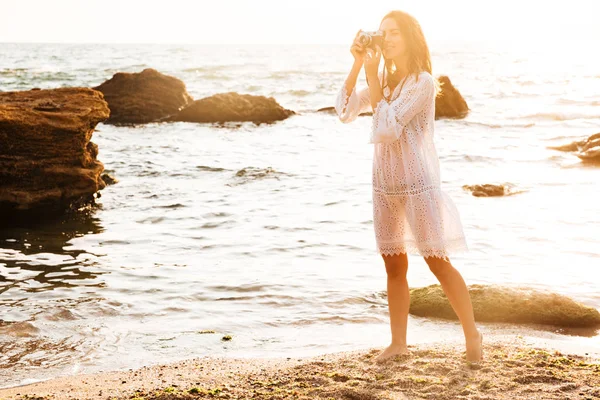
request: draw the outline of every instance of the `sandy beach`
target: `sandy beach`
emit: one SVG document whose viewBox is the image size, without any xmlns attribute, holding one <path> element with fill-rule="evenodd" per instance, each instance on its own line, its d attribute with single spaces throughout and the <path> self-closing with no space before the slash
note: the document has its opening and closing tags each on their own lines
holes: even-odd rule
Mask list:
<svg viewBox="0 0 600 400">
<path fill-rule="evenodd" d="M 396 357 L 382 364 L 373 361 L 380 348 L 329 354 L 306 358 L 225 358 L 203 357 L 165 365 L 152 365 L 135 370 L 119 371 L 59 378 L 29 385 L 0 390 L 0 400 L 17 399 L 191 399 L 196 398 L 253 399 L 437 399 L 600 399 L 600 360 L 579 354 L 565 354 L 559 351 L 524 345 L 518 338 L 514 343 L 489 338 L 484 345 L 484 360 L 479 363 L 467 363 L 463 347 L 459 342 L 430 345 L 409 346 L 410 355 Z"/>
</svg>

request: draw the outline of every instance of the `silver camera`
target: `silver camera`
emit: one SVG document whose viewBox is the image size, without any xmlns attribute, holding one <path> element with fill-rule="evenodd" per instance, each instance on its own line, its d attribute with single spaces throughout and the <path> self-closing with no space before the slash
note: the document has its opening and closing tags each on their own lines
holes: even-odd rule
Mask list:
<svg viewBox="0 0 600 400">
<path fill-rule="evenodd" d="M 383 38 L 383 32 L 379 31 L 361 31 L 358 37 L 358 42 L 365 47 L 375 49 L 376 45 L 383 49 L 384 36 Z"/>
</svg>

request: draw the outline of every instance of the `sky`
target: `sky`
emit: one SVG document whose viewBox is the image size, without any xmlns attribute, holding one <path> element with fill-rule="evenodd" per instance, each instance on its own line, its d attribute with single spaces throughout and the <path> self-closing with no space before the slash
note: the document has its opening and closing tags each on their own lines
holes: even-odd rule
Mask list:
<svg viewBox="0 0 600 400">
<path fill-rule="evenodd" d="M 531 42 L 549 44 L 558 40 L 567 41 L 594 40 L 600 43 L 600 0 L 403 0 L 294 0 L 168 0 L 0 0 L 0 42 L 129 43 L 265 44 L 341 44 L 350 43 L 359 29 L 376 31 L 383 16 L 390 10 L 401 10 L 409 12 L 419 20 L 428 40 L 507 41 Z"/>
</svg>

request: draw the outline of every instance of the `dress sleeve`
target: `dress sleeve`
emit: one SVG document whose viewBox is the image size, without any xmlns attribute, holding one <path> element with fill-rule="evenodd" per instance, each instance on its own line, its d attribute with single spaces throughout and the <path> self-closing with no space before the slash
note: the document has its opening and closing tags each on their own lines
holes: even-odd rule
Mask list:
<svg viewBox="0 0 600 400">
<path fill-rule="evenodd" d="M 349 123 L 355 120 L 359 114 L 366 112 L 371 111 L 372 107 L 370 101 L 370 95 L 368 86 L 358 91 L 357 91 L 355 86 L 349 96 L 347 92 L 345 83 L 344 83 L 338 93 L 335 105 L 335 109 L 340 120 L 344 123 Z"/>
<path fill-rule="evenodd" d="M 423 72 L 419 77 L 418 81 L 414 82 L 402 91 L 396 99 L 389 104 L 384 98 L 378 103 L 373 115 L 373 122 L 371 138 L 371 143 L 390 143 L 399 139 L 408 123 L 418 114 L 425 111 L 428 105 L 434 102 L 435 88 L 432 75 Z"/>
</svg>

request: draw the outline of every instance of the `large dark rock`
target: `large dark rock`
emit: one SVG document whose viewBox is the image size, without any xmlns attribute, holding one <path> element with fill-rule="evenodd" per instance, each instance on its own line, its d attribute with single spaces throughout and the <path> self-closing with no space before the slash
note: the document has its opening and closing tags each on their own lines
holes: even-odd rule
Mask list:
<svg viewBox="0 0 600 400">
<path fill-rule="evenodd" d="M 271 123 L 276 121 L 283 120 L 295 114 L 295 112 L 284 108 L 278 104 L 274 98 L 244 94 L 240 94 L 233 92 L 228 92 L 215 95 L 195 101 L 191 104 L 172 117 L 168 118 L 169 121 L 178 121 L 208 123 L 223 122 L 239 122 L 250 121 L 256 123 Z"/>
<path fill-rule="evenodd" d="M 105 122 L 112 124 L 140 124 L 158 121 L 176 113 L 194 100 L 188 93 L 184 83 L 177 78 L 165 75 L 151 68 L 148 68 L 139 73 L 117 73 L 109 80 L 94 88 L 102 92 L 110 108 L 110 118 Z"/>
<path fill-rule="evenodd" d="M 600 327 L 600 312 L 594 308 L 579 303 L 563 295 L 522 287 L 517 288 L 474 284 L 469 286 L 469 291 L 476 321 L 540 324 L 569 327 L 582 327 L 595 328 Z M 442 318 L 454 320 L 458 319 L 448 299 L 440 285 L 436 284 L 429 286 L 410 290 L 410 313 L 417 316 Z"/>
<path fill-rule="evenodd" d="M 566 145 L 549 147 L 551 149 L 563 151 L 575 152 L 576 156 L 585 161 L 600 162 L 600 133 L 592 135 L 589 138 L 578 141 L 576 141 Z"/>
<path fill-rule="evenodd" d="M 453 85 L 447 76 L 440 76 L 438 79 L 441 85 L 441 90 L 435 102 L 435 119 L 444 118 L 463 118 L 468 114 L 469 110 L 468 105 L 458 90 Z M 317 110 L 317 112 L 336 114 L 336 111 L 334 107 L 324 107 Z M 372 116 L 373 112 L 360 113 L 360 116 Z"/>
<path fill-rule="evenodd" d="M 469 110 L 468 105 L 458 90 L 453 85 L 448 76 L 440 76 L 438 79 L 441 85 L 441 91 L 435 102 L 435 118 L 463 118 L 468 114 Z"/>
<path fill-rule="evenodd" d="M 97 160 L 98 148 L 94 143 L 90 142 L 95 126 L 109 117 L 109 109 L 100 92 L 87 88 L 61 88 L 57 89 L 0 93 L 0 220 L 18 211 L 28 210 L 32 212 L 36 210 L 47 214 L 66 209 L 73 205 L 93 201 L 93 194 L 106 186 L 100 176 L 105 166 Z"/>
</svg>

